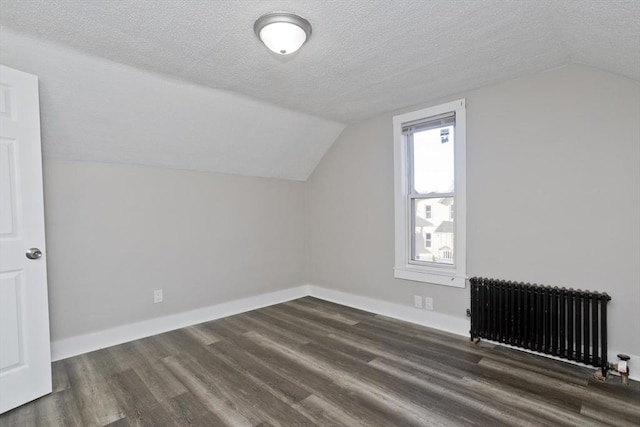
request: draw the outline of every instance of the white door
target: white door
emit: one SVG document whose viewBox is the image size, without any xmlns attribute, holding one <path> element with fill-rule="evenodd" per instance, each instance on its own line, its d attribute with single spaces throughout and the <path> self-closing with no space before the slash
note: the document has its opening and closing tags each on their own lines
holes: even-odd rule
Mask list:
<svg viewBox="0 0 640 427">
<path fill-rule="evenodd" d="M 0 414 L 52 391 L 47 287 L 40 130 L 38 84 L 37 77 L 0 65 Z"/>
</svg>

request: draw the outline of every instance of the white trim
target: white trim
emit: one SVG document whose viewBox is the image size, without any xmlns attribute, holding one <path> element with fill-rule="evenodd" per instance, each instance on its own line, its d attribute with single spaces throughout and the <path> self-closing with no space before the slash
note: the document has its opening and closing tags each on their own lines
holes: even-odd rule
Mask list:
<svg viewBox="0 0 640 427">
<path fill-rule="evenodd" d="M 394 277 L 403 279 L 464 288 L 466 276 L 466 99 L 460 99 L 455 101 L 407 113 L 393 117 L 394 151 L 394 191 L 395 213 L 395 260 Z M 412 222 L 410 218 L 411 210 L 407 197 L 409 192 L 408 161 L 408 149 L 405 136 L 402 132 L 403 125 L 419 120 L 454 111 L 456 116 L 455 139 L 455 212 L 455 240 L 454 267 L 410 264 L 411 244 L 408 233 Z"/>
<path fill-rule="evenodd" d="M 309 295 L 317 298 L 369 312 L 386 316 L 416 324 L 444 331 L 469 338 L 470 323 L 468 319 L 426 310 L 389 302 L 317 286 L 309 285 Z M 591 369 L 595 372 L 598 368 L 566 359 L 513 346 L 488 340 L 481 340 L 494 345 L 500 345 L 521 351 Z M 640 356 L 628 354 L 631 358 L 629 362 L 630 368 L 630 378 L 640 382 Z M 608 350 L 608 362 L 617 363 L 617 354 L 623 351 Z"/>
<path fill-rule="evenodd" d="M 120 326 L 96 332 L 55 341 L 51 343 L 52 357 L 53 361 L 59 360 L 111 346 L 208 321 L 225 317 L 288 301 L 309 295 L 309 287 L 305 285 L 227 302 L 206 307 Z"/>
<path fill-rule="evenodd" d="M 452 274 L 450 270 L 443 271 L 444 274 L 437 274 L 433 271 L 428 272 L 418 266 L 413 269 L 413 264 L 406 267 L 394 267 L 394 277 L 402 279 L 423 282 L 454 287 L 465 288 L 466 286 L 466 277 Z"/>
<path fill-rule="evenodd" d="M 219 304 L 189 311 L 120 326 L 92 333 L 72 337 L 52 342 L 52 357 L 54 361 L 139 339 L 184 327 L 241 313 L 307 296 L 311 296 L 343 305 L 371 312 L 465 336 L 469 335 L 469 320 L 431 311 L 420 310 L 412 307 L 379 300 L 312 285 L 304 285 L 283 290 Z"/>
<path fill-rule="evenodd" d="M 245 312 L 307 296 L 310 296 L 354 308 L 455 334 L 460 336 L 469 337 L 470 323 L 468 319 L 381 300 L 313 285 L 303 285 L 296 287 L 224 303 L 190 311 L 157 318 L 52 342 L 52 357 L 54 361 L 180 328 Z M 483 339 L 491 344 L 506 346 L 521 351 L 589 368 L 598 369 L 586 365 L 541 353 Z M 631 379 L 640 381 L 640 355 L 630 355 Z M 616 355 L 622 351 L 608 350 L 608 361 L 615 363 L 617 359 Z"/>
<path fill-rule="evenodd" d="M 452 333 L 461 336 L 469 336 L 470 326 L 470 321 L 465 318 L 452 316 L 434 311 L 419 309 L 409 306 L 380 300 L 317 286 L 309 285 L 310 296 L 343 305 L 413 323 Z"/>
</svg>

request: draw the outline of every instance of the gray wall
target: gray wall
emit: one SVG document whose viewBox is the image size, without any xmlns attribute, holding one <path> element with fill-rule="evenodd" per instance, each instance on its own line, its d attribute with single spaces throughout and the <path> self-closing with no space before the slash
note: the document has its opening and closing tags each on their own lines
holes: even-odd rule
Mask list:
<svg viewBox="0 0 640 427">
<path fill-rule="evenodd" d="M 462 317 L 468 305 L 468 291 L 393 279 L 393 180 L 392 113 L 348 126 L 306 183 L 136 166 L 45 159 L 44 173 L 52 337 L 54 341 L 117 326 L 308 283 L 411 306 L 415 294 L 434 296 L 436 311 Z M 567 67 L 448 98 L 468 98 L 468 273 L 607 291 L 612 295 L 611 325 L 612 347 L 640 355 L 640 333 L 627 327 L 640 324 L 640 174 L 638 166 L 640 139 L 640 93 L 639 82 L 586 68 Z M 67 147 L 71 135 L 84 148 L 104 137 L 98 146 L 116 144 L 134 154 L 131 132 L 112 133 L 116 130 L 147 129 L 158 135 L 170 134 L 166 123 L 151 119 L 114 122 L 113 108 L 95 112 L 76 109 L 79 101 L 104 109 L 101 98 L 74 86 L 66 59 L 79 56 L 67 51 L 48 59 L 34 50 L 3 44 L 2 61 L 40 76 L 43 143 L 47 154 L 47 146 Z M 89 67 L 73 71 L 83 76 L 84 87 L 99 87 L 104 74 L 122 79 L 139 72 L 91 58 L 75 59 Z M 157 103 L 170 81 L 148 74 L 149 83 L 155 87 L 148 96 L 122 100 L 144 111 Z M 206 131 L 211 115 L 184 135 L 185 141 L 212 133 Z M 164 289 L 165 303 L 153 305 L 152 289 Z M 28 48 L 34 41 L 17 39 Z"/>
<path fill-rule="evenodd" d="M 610 305 L 610 348 L 640 355 L 640 202 L 640 84 L 636 81 L 584 67 L 570 66 L 454 96 L 441 102 L 463 97 L 467 99 L 468 242 L 467 275 L 478 275 L 609 292 L 613 299 Z M 418 107 L 376 117 L 347 127 L 306 183 L 308 270 L 309 283 L 412 307 L 414 295 L 433 296 L 436 311 L 464 318 L 469 302 L 469 290 L 394 279 L 393 160 L 392 116 Z"/>
<path fill-rule="evenodd" d="M 117 326 L 304 284 L 304 249 L 303 182 L 145 167 L 44 159 L 44 179 L 51 331 L 52 341 Z M 153 289 L 164 289 L 164 303 L 152 304 Z"/>
<path fill-rule="evenodd" d="M 44 161 L 44 184 L 51 332 L 53 341 L 305 284 L 303 182 L 211 173 L 189 172 L 168 167 L 236 173 L 241 175 L 305 177 L 343 126 L 233 94 L 205 88 L 77 52 L 54 44 L 1 29 L 0 57 L 1 63 L 39 76 L 41 120 Z M 153 289 L 164 289 L 164 303 L 152 304 Z M 306 142 L 315 147 L 299 144 L 303 137 L 313 134 Z M 167 167 L 125 166 L 121 163 Z"/>
</svg>

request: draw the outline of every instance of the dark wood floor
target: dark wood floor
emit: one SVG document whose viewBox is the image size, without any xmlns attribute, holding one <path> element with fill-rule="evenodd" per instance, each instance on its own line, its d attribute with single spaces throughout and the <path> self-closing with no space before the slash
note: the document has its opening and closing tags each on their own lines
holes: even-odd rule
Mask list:
<svg viewBox="0 0 640 427">
<path fill-rule="evenodd" d="M 471 425 L 486 426 L 509 425 L 640 425 L 640 383 L 624 388 L 616 376 L 603 383 L 591 379 L 592 370 L 485 343 L 472 348 L 464 338 L 307 297 L 294 301 L 158 335 L 53 363 L 54 393 L 0 416 L 0 426 L 286 426 L 388 426 Z"/>
</svg>

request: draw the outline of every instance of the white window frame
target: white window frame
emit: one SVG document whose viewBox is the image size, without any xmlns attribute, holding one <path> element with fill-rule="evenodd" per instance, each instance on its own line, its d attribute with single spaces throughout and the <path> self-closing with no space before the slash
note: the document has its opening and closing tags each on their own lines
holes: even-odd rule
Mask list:
<svg viewBox="0 0 640 427">
<path fill-rule="evenodd" d="M 395 224 L 395 261 L 394 274 L 396 278 L 462 288 L 466 287 L 466 120 L 466 99 L 462 99 L 393 117 L 394 147 Z M 407 138 L 402 132 L 403 125 L 412 123 L 455 111 L 454 150 L 454 212 L 455 218 L 454 249 L 454 265 L 429 265 L 419 264 L 411 261 L 411 250 L 412 236 L 415 231 L 412 226 L 409 190 L 409 176 L 410 168 Z"/>
<path fill-rule="evenodd" d="M 432 249 L 432 233 L 426 233 L 425 231 L 424 236 L 424 245 L 425 249 Z M 427 238 L 428 235 L 428 240 Z M 427 245 L 428 242 L 428 247 Z"/>
</svg>

